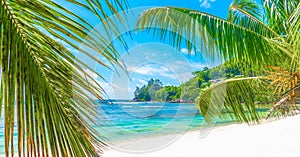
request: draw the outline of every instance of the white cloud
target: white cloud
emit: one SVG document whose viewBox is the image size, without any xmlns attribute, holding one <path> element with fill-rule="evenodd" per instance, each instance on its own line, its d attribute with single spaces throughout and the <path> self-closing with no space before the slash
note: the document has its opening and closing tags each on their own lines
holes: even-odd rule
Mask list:
<svg viewBox="0 0 300 157">
<path fill-rule="evenodd" d="M 106 94 L 105 95 L 103 94 L 104 99 L 128 99 L 132 97 L 135 90 L 135 86 L 133 87 L 129 86 L 127 83 L 123 82 L 106 82 L 102 80 L 101 81 L 97 81 L 105 91 Z"/>
<path fill-rule="evenodd" d="M 146 84 L 148 82 L 142 79 L 138 79 L 138 82 L 142 84 Z"/>
<path fill-rule="evenodd" d="M 205 9 L 211 8 L 211 3 L 215 2 L 217 0 L 199 0 L 200 4 L 201 2 L 200 7 L 207 8 Z"/>
<path fill-rule="evenodd" d="M 188 54 L 188 49 L 184 48 L 183 47 L 180 51 L 185 54 Z"/>
<path fill-rule="evenodd" d="M 147 64 L 141 67 L 127 67 L 127 69 L 130 73 L 137 74 L 145 75 L 150 76 L 163 76 L 174 80 L 177 79 L 177 78 L 173 71 L 163 66 L 154 64 Z"/>
<path fill-rule="evenodd" d="M 190 63 L 191 67 L 196 70 L 200 70 L 205 67 L 207 67 L 207 65 L 206 64 L 198 63 Z"/>
<path fill-rule="evenodd" d="M 173 67 L 178 68 L 187 66 L 193 69 L 190 70 L 200 70 L 204 67 L 208 67 L 210 66 L 204 63 L 196 62 L 188 62 L 180 61 L 176 61 Z M 190 72 L 189 70 L 188 72 Z"/>
<path fill-rule="evenodd" d="M 189 53 L 187 48 L 183 48 L 179 51 L 182 53 L 188 55 Z M 193 50 L 191 50 L 190 54 L 195 54 L 195 51 Z"/>
<path fill-rule="evenodd" d="M 136 82 L 136 86 L 140 87 L 147 84 L 147 83 L 148 82 L 143 79 L 136 79 L 135 77 L 137 84 Z"/>
</svg>

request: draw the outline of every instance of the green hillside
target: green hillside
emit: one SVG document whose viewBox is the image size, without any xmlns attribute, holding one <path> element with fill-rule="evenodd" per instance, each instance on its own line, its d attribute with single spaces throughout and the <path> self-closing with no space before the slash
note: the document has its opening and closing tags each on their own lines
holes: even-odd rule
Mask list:
<svg viewBox="0 0 300 157">
<path fill-rule="evenodd" d="M 224 64 L 220 65 L 211 69 L 205 67 L 200 71 L 196 71 L 192 73 L 194 76 L 193 78 L 177 87 L 178 86 L 163 86 L 163 83 L 158 79 L 151 79 L 146 83 L 148 84 L 141 87 L 136 87 L 134 94 L 134 101 L 156 101 L 179 102 L 188 102 L 192 103 L 199 95 L 200 91 L 205 89 L 213 84 L 225 79 L 233 77 L 237 77 L 242 74 L 236 66 L 232 66 L 229 62 Z"/>
</svg>

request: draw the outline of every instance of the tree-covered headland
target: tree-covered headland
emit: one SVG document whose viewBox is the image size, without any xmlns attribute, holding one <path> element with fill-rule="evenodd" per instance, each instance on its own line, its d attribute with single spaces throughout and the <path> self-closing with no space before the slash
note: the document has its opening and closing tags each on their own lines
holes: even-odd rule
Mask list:
<svg viewBox="0 0 300 157">
<path fill-rule="evenodd" d="M 179 102 L 186 102 L 193 103 L 195 99 L 199 96 L 199 93 L 209 87 L 213 84 L 229 78 L 236 77 L 242 75 L 237 66 L 233 66 L 228 63 L 223 64 L 218 66 L 210 69 L 208 67 L 204 67 L 202 70 L 193 72 L 194 77 L 192 77 L 189 81 L 185 82 L 178 86 L 164 86 L 162 81 L 155 79 L 151 78 L 146 84 L 140 87 L 136 87 L 134 94 L 134 101 L 156 101 Z"/>
</svg>

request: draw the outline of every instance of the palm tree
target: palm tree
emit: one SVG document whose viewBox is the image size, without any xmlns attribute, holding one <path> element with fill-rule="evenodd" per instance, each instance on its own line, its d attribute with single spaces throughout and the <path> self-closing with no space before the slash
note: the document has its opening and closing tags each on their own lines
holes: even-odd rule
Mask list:
<svg viewBox="0 0 300 157">
<path fill-rule="evenodd" d="M 96 118 L 97 112 L 94 103 L 90 101 L 96 98 L 101 100 L 104 91 L 94 78 L 87 73 L 86 69 L 91 71 L 101 77 L 101 74 L 79 60 L 76 61 L 76 57 L 72 49 L 91 57 L 96 62 L 104 66 L 108 66 L 97 58 L 93 58 L 90 52 L 80 49 L 78 45 L 83 43 L 91 49 L 104 57 L 112 63 L 117 63 L 118 56 L 117 52 L 113 47 L 106 44 L 109 40 L 105 38 L 97 31 L 92 32 L 97 39 L 84 40 L 93 28 L 93 25 L 79 15 L 82 12 L 73 12 L 53 1 L 29 0 L 1 0 L 0 5 L 0 64 L 2 72 L 0 91 L 0 111 L 4 111 L 4 115 L 0 115 L 4 117 L 5 144 L 5 150 L 6 156 L 14 156 L 14 150 L 18 150 L 18 156 L 95 156 L 105 148 L 105 142 L 91 126 L 96 123 L 93 118 Z M 105 19 L 110 13 L 105 12 L 103 8 L 109 9 L 113 13 L 115 13 L 126 5 L 124 0 L 114 1 L 107 1 L 100 3 L 99 1 L 87 0 L 83 2 L 74 0 L 69 2 L 63 2 L 76 7 L 98 18 L 99 22 Z M 116 26 L 107 21 L 106 30 L 113 29 L 117 31 Z M 14 140 L 14 132 L 17 132 L 17 140 Z M 14 143 L 17 143 L 17 149 L 14 148 Z M 86 79 L 87 79 L 93 82 L 87 82 Z"/>
<path fill-rule="evenodd" d="M 201 93 L 197 100 L 197 105 L 207 121 L 212 121 L 220 114 L 229 112 L 232 118 L 244 122 L 258 122 L 262 118 L 279 112 L 285 113 L 289 110 L 295 110 L 297 100 L 300 96 L 300 91 L 298 87 L 300 86 L 300 65 L 299 61 L 300 53 L 300 0 L 262 0 L 259 5 L 253 0 L 234 0 L 230 6 L 227 20 L 208 14 L 199 11 L 181 8 L 167 7 L 153 8 L 145 11 L 141 16 L 138 22 L 137 27 L 141 30 L 153 31 L 154 35 L 158 35 L 162 39 L 171 41 L 174 47 L 180 48 L 184 40 L 190 52 L 197 49 L 197 47 L 209 57 L 213 59 L 217 57 L 220 61 L 227 61 L 237 65 L 244 65 L 239 68 L 243 71 L 245 77 L 230 79 L 214 85 Z M 258 108 L 265 107 L 272 100 L 273 102 L 269 115 L 263 114 L 257 111 Z"/>
</svg>

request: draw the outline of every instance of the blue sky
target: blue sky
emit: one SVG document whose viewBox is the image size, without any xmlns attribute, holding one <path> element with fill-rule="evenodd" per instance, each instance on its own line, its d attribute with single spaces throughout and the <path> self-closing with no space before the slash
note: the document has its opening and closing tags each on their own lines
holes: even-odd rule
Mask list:
<svg viewBox="0 0 300 157">
<path fill-rule="evenodd" d="M 117 67 L 115 72 L 109 70 L 87 60 L 85 62 L 90 64 L 91 67 L 96 69 L 99 73 L 103 75 L 106 81 L 97 78 L 99 82 L 103 87 L 110 99 L 132 99 L 134 91 L 137 85 L 140 87 L 146 83 L 150 78 L 160 79 L 164 85 L 175 85 L 177 86 L 193 77 L 192 72 L 201 69 L 206 66 L 211 67 L 217 65 L 217 62 L 212 62 L 206 59 L 205 56 L 201 56 L 201 52 L 197 51 L 196 55 L 194 54 L 189 55 L 186 48 L 182 48 L 178 51 L 172 47 L 168 42 L 163 43 L 151 34 L 144 32 L 129 32 L 124 31 L 124 37 L 128 45 L 128 51 L 126 50 L 116 42 L 115 46 L 122 57 L 123 63 L 126 67 L 128 72 L 128 76 L 124 71 Z M 147 8 L 158 6 L 172 6 L 193 9 L 215 15 L 222 18 L 226 18 L 228 10 L 231 0 L 151 0 L 127 0 L 131 9 L 135 9 L 133 13 L 141 12 Z M 99 31 L 104 31 L 98 26 L 99 21 L 83 11 L 81 11 L 84 18 L 95 26 Z M 60 1 L 60 3 L 75 11 L 79 11 L 76 7 Z M 129 23 L 135 26 L 136 21 L 136 17 L 129 18 Z M 92 72 L 91 75 L 96 76 Z M 102 59 L 101 56 L 96 56 L 98 57 Z"/>
<path fill-rule="evenodd" d="M 131 7 L 151 6 L 174 6 L 179 7 L 192 9 L 197 10 L 211 14 L 215 15 L 219 17 L 226 18 L 229 6 L 232 1 L 233 0 L 129 0 L 129 3 Z"/>
</svg>

